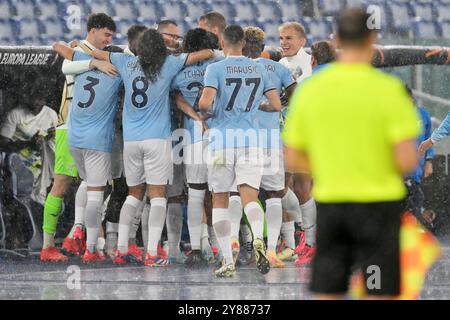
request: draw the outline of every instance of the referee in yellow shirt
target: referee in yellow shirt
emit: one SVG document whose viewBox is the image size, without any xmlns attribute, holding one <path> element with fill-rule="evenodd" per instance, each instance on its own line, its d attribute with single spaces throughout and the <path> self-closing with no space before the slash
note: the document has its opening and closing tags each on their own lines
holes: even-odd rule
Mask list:
<svg viewBox="0 0 450 320">
<path fill-rule="evenodd" d="M 365 11 L 358 9 L 346 9 L 337 18 L 336 44 L 340 50 L 338 59 L 299 86 L 292 100 L 283 135 L 286 147 L 287 166 L 292 170 L 310 170 L 315 182 L 313 194 L 318 203 L 317 228 L 317 251 L 313 263 L 311 289 L 319 298 L 328 299 L 343 298 L 348 289 L 349 278 L 355 267 L 360 269 L 370 282 L 367 288 L 368 294 L 381 298 L 390 298 L 400 293 L 399 236 L 401 215 L 406 191 L 402 176 L 414 170 L 417 164 L 415 140 L 419 133 L 419 119 L 401 81 L 370 66 L 377 32 L 369 29 L 367 23 L 369 16 Z"/>
</svg>

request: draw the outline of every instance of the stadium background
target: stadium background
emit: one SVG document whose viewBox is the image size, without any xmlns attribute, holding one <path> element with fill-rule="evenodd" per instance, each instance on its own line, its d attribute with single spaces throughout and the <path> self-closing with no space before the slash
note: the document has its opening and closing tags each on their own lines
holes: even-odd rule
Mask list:
<svg viewBox="0 0 450 320">
<path fill-rule="evenodd" d="M 0 52 L 48 52 L 49 48 L 33 46 L 49 46 L 53 41 L 63 40 L 68 41 L 85 38 L 86 32 L 86 17 L 93 12 L 104 12 L 114 17 L 118 29 L 114 39 L 114 44 L 126 44 L 125 34 L 129 26 L 136 23 L 151 26 L 163 19 L 174 19 L 184 31 L 196 26 L 198 17 L 211 10 L 217 10 L 225 15 L 228 23 L 260 26 L 267 34 L 267 45 L 278 45 L 278 27 L 282 22 L 292 20 L 301 22 L 305 27 L 308 37 L 307 47 L 317 40 L 329 39 L 332 32 L 333 17 L 342 7 L 357 5 L 376 5 L 380 8 L 381 28 L 379 43 L 383 45 L 413 45 L 450 47 L 450 0 L 279 0 L 230 0 L 185 0 L 179 1 L 145 0 L 0 0 Z M 25 99 L 29 90 L 37 86 L 47 98 L 48 105 L 56 110 L 59 106 L 63 80 L 60 70 L 61 60 L 52 60 L 39 66 L 13 65 L 4 66 L 0 58 L 0 123 L 8 111 L 17 106 Z M 398 75 L 409 85 L 415 89 L 420 103 L 428 109 L 434 121 L 434 126 L 438 125 L 450 109 L 450 70 L 448 66 L 436 65 L 421 65 L 384 68 L 384 71 Z M 437 212 L 448 218 L 450 214 L 448 199 L 450 180 L 447 174 L 450 163 L 450 144 L 447 140 L 436 148 L 438 155 L 435 160 L 435 173 L 432 178 L 425 182 L 425 189 Z M 66 203 L 67 209 L 72 206 L 73 198 Z"/>
</svg>

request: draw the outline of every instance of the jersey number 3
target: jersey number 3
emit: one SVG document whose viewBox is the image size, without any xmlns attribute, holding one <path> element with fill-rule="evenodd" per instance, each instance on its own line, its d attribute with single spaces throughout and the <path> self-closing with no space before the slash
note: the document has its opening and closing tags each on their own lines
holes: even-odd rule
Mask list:
<svg viewBox="0 0 450 320">
<path fill-rule="evenodd" d="M 95 87 L 98 83 L 99 85 L 99 79 L 89 76 L 85 79 L 89 81 L 89 83 L 83 86 L 84 89 L 90 93 L 89 98 L 87 102 L 78 102 L 78 107 L 82 108 L 86 108 L 90 107 L 94 100 L 96 95 L 94 89 L 94 85 Z"/>
</svg>

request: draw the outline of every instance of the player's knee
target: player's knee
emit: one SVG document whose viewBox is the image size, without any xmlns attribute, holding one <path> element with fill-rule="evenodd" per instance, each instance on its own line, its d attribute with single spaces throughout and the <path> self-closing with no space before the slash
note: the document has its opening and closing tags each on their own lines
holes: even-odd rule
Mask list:
<svg viewBox="0 0 450 320">
<path fill-rule="evenodd" d="M 51 190 L 51 194 L 57 197 L 63 198 L 65 195 L 71 184 L 73 178 L 68 176 L 62 175 L 55 175 L 54 182 Z"/>
<path fill-rule="evenodd" d="M 266 191 L 267 200 L 268 199 L 277 198 L 281 198 L 285 195 L 285 191 L 283 190 L 279 190 L 281 191 Z"/>
</svg>

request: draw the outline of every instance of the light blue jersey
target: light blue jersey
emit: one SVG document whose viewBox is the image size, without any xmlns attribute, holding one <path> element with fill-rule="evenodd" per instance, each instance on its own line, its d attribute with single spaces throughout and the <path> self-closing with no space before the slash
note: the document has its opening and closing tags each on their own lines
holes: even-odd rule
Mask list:
<svg viewBox="0 0 450 320">
<path fill-rule="evenodd" d="M 118 92 L 122 82 L 120 76 L 109 76 L 98 70 L 93 70 L 77 75 L 74 79 L 75 82 L 68 126 L 68 144 L 73 147 L 107 152 L 111 152 L 114 139 L 115 125 L 115 119 L 118 103 Z M 84 60 L 89 60 L 93 58 L 85 53 L 76 52 L 73 61 Z"/>
<path fill-rule="evenodd" d="M 115 65 L 124 83 L 125 91 L 123 117 L 123 133 L 124 141 L 140 141 L 150 139 L 167 139 L 171 134 L 171 127 L 169 95 L 171 83 L 173 79 L 182 69 L 187 59 L 187 55 L 183 54 L 176 56 L 168 55 L 161 69 L 160 74 L 155 82 L 151 83 L 147 80 L 143 71 L 138 61 L 138 57 L 128 55 L 120 53 L 111 53 L 110 56 L 111 63 Z"/>
<path fill-rule="evenodd" d="M 224 59 L 224 57 L 216 57 L 211 59 L 199 62 L 196 64 L 190 66 L 186 66 L 175 78 L 171 87 L 175 90 L 179 90 L 185 99 L 193 108 L 199 114 L 198 104 L 201 94 L 204 82 L 204 77 L 207 66 L 213 63 Z M 184 118 L 184 127 L 190 134 L 190 139 L 184 143 L 194 143 L 203 140 L 202 129 L 196 126 L 195 121 L 186 115 Z M 195 131 L 194 128 L 198 128 Z M 185 137 L 186 140 L 189 137 Z"/>
<path fill-rule="evenodd" d="M 439 127 L 435 130 L 434 131 L 431 136 L 431 140 L 435 143 L 440 141 L 446 137 L 450 135 L 450 113 L 449 111 L 446 117 L 442 122 Z"/>
<path fill-rule="evenodd" d="M 215 149 L 251 147 L 258 147 L 259 121 L 257 116 L 259 106 L 263 97 L 266 92 L 275 88 L 264 66 L 248 58 L 241 56 L 233 56 L 208 66 L 205 73 L 204 86 L 215 88 L 217 91 L 212 111 L 213 116 L 210 122 L 211 131 L 209 136 L 210 148 Z"/>
<path fill-rule="evenodd" d="M 264 148 L 281 148 L 282 146 L 280 131 L 280 112 L 266 112 L 258 109 L 258 116 L 260 123 L 260 129 L 265 131 L 267 134 L 261 136 L 260 146 Z M 260 58 L 253 60 L 264 66 L 278 93 L 281 94 L 281 91 L 296 83 L 292 75 L 288 69 L 280 63 L 266 58 Z"/>
</svg>

